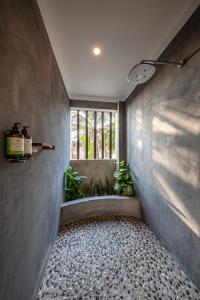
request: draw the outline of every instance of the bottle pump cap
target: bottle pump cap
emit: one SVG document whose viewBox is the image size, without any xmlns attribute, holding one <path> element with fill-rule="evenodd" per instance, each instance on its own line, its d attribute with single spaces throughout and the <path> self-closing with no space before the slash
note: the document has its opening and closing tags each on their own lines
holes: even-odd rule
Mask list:
<svg viewBox="0 0 200 300">
<path fill-rule="evenodd" d="M 20 132 L 20 127 L 18 126 L 22 123 L 17 122 L 13 124 L 15 125 L 12 127 L 12 130 L 15 132 Z"/>
<path fill-rule="evenodd" d="M 30 126 L 23 126 L 22 135 L 23 133 L 25 137 L 26 136 L 28 135 L 27 128 L 30 128 Z"/>
</svg>

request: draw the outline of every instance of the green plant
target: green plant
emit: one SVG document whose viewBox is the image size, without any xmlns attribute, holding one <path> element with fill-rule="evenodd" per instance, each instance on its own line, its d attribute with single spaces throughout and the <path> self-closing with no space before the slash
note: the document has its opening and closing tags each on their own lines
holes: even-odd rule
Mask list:
<svg viewBox="0 0 200 300">
<path fill-rule="evenodd" d="M 99 181 L 95 183 L 94 190 L 94 194 L 99 195 L 97 196 L 101 196 L 105 194 L 105 191 L 103 183 L 101 179 Z"/>
<path fill-rule="evenodd" d="M 129 166 L 125 161 L 120 161 L 119 164 L 119 170 L 115 172 L 114 173 L 113 175 L 115 179 L 114 182 L 114 191 L 119 195 L 130 196 L 135 195 L 134 186 L 133 188 L 133 183 L 132 179 L 130 175 Z"/>
<path fill-rule="evenodd" d="M 102 181 L 101 179 L 95 182 L 94 183 L 94 179 L 92 178 L 89 183 L 86 183 L 81 186 L 81 196 L 82 198 L 89 197 L 97 195 L 101 196 L 104 195 L 112 195 L 113 193 L 113 181 L 109 181 L 109 178 L 107 177 Z"/>
<path fill-rule="evenodd" d="M 95 183 L 94 188 L 94 194 L 101 196 L 106 195 L 112 195 L 114 191 L 113 188 L 113 181 L 109 181 L 109 179 L 107 176 L 103 182 L 101 179 Z"/>
<path fill-rule="evenodd" d="M 113 180 L 111 181 L 110 182 L 108 177 L 106 177 L 105 182 L 105 191 L 106 195 L 110 195 L 114 194 L 114 191 Z"/>
<path fill-rule="evenodd" d="M 94 189 L 93 182 L 93 178 L 92 178 L 89 183 L 86 183 L 82 186 L 81 191 L 81 197 L 84 198 L 94 196 Z"/>
<path fill-rule="evenodd" d="M 80 198 L 80 184 L 83 179 L 87 179 L 86 178 L 85 176 L 79 176 L 78 172 L 74 172 L 72 167 L 70 165 L 67 170 L 64 174 L 64 181 L 65 199 L 66 201 L 73 200 L 79 198 Z"/>
</svg>

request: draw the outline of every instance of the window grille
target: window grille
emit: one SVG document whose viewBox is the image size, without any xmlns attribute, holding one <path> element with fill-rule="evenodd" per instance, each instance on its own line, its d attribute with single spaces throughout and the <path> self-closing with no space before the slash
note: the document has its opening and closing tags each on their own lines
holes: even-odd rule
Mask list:
<svg viewBox="0 0 200 300">
<path fill-rule="evenodd" d="M 116 151 L 117 147 L 116 143 L 117 131 L 117 113 L 112 111 L 102 111 L 80 110 L 71 110 L 71 159 L 116 159 Z"/>
</svg>

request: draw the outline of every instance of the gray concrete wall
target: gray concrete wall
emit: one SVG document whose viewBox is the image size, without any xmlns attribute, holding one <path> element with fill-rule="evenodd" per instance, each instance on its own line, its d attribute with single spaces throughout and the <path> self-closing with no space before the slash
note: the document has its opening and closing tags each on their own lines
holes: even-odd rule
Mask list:
<svg viewBox="0 0 200 300">
<path fill-rule="evenodd" d="M 0 300 L 30 300 L 35 299 L 36 294 L 53 241 L 57 231 L 60 207 L 63 197 L 63 173 L 68 164 L 69 149 L 68 124 L 68 98 L 44 27 L 35 1 L 27 0 L 0 0 L 0 128 L 1 132 L 0 145 Z M 4 159 L 3 138 L 4 131 L 10 128 L 15 121 L 30 125 L 32 129 L 33 141 L 50 143 L 56 146 L 56 151 L 44 151 L 36 156 L 34 160 L 25 164 L 10 164 Z"/>
<path fill-rule="evenodd" d="M 88 180 L 84 180 L 84 183 L 89 183 L 92 178 L 97 182 L 101 179 L 101 180 L 105 180 L 106 176 L 111 181 L 113 178 L 113 173 L 116 169 L 116 160 L 106 159 L 104 160 L 98 159 L 96 160 L 72 160 L 71 159 L 70 164 L 77 173 L 78 171 L 81 176 L 86 176 Z"/>
<path fill-rule="evenodd" d="M 200 160 L 200 56 L 199 52 L 181 70 L 169 65 L 159 67 L 156 74 L 150 81 L 136 89 L 126 102 L 127 122 L 127 155 L 131 170 L 135 177 L 138 193 L 141 199 L 145 219 L 152 229 L 178 261 L 196 285 L 200 288 Z M 161 59 L 172 60 L 178 60 L 188 55 L 200 46 L 200 7 L 175 38 L 163 54 Z"/>
</svg>

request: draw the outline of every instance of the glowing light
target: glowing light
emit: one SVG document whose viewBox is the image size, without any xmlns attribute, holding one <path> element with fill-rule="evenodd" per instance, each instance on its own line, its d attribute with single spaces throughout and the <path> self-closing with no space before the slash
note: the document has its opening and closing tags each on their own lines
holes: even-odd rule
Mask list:
<svg viewBox="0 0 200 300">
<path fill-rule="evenodd" d="M 101 53 L 101 49 L 97 47 L 93 48 L 93 53 L 95 56 L 99 56 Z"/>
</svg>

